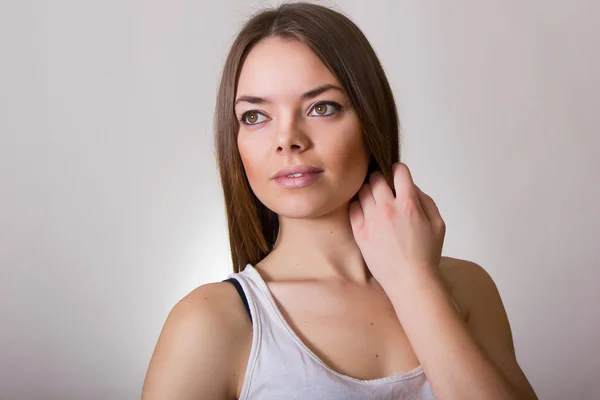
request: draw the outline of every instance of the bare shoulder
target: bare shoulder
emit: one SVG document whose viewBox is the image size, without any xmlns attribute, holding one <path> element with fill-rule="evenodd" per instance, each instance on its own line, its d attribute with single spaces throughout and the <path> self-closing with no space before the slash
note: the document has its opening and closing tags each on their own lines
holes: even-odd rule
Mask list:
<svg viewBox="0 0 600 400">
<path fill-rule="evenodd" d="M 226 282 L 206 284 L 195 289 L 177 303 L 169 313 L 157 343 L 147 372 L 142 395 L 143 400 L 158 399 L 190 399 L 200 397 L 210 399 L 235 399 L 238 392 L 239 375 L 243 368 L 245 350 L 251 341 L 252 329 L 248 316 L 233 285 Z"/>
<path fill-rule="evenodd" d="M 446 278 L 447 276 L 453 283 L 457 284 L 459 279 L 467 279 L 467 280 L 485 277 L 491 278 L 485 269 L 475 262 L 462 259 L 445 256 L 441 258 L 440 269 Z"/>
<path fill-rule="evenodd" d="M 477 293 L 483 284 L 484 286 L 495 285 L 492 278 L 484 268 L 477 263 L 467 260 L 449 257 L 441 257 L 440 270 L 445 284 L 455 301 L 458 305 L 465 320 L 467 320 L 474 301 L 477 301 Z"/>
<path fill-rule="evenodd" d="M 469 331 L 489 357 L 519 392 L 519 398 L 526 399 L 537 399 L 535 392 L 517 361 L 510 322 L 497 286 L 488 272 L 481 266 L 474 262 L 447 257 L 443 257 L 440 268 L 444 281 L 458 304 Z"/>
</svg>

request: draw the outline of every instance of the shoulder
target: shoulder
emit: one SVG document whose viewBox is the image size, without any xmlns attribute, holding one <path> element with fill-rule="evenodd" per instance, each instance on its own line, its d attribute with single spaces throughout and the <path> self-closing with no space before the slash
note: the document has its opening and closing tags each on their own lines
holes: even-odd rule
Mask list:
<svg viewBox="0 0 600 400">
<path fill-rule="evenodd" d="M 492 278 L 484 268 L 475 262 L 451 257 L 442 257 L 440 267 L 442 273 L 446 275 L 456 284 L 464 283 L 465 280 L 470 281 L 476 279 L 487 279 L 491 280 Z"/>
<path fill-rule="evenodd" d="M 446 257 L 444 257 L 440 268 L 443 278 L 448 281 L 447 285 L 452 287 L 451 292 L 459 304 L 459 308 L 464 307 L 461 311 L 469 331 L 489 357 L 522 394 L 520 398 L 537 399 L 536 395 L 528 380 L 517 362 L 512 332 L 508 316 L 496 284 L 488 272 L 481 266 L 474 262 Z"/>
<path fill-rule="evenodd" d="M 462 316 L 470 330 L 482 342 L 488 341 L 495 342 L 494 346 L 499 345 L 505 350 L 514 354 L 514 347 L 511 330 L 507 314 L 497 286 L 491 276 L 483 267 L 472 261 L 444 257 L 440 270 L 453 297 L 461 310 Z"/>
<path fill-rule="evenodd" d="M 144 385 L 143 399 L 166 398 L 183 399 L 197 397 L 201 393 L 210 398 L 234 398 L 237 391 L 239 372 L 244 370 L 243 357 L 251 341 L 252 327 L 246 312 L 233 285 L 227 282 L 219 282 L 206 284 L 195 289 L 176 304 L 170 312 L 161 333 L 149 366 Z"/>
<path fill-rule="evenodd" d="M 465 320 L 468 319 L 470 312 L 475 304 L 481 300 L 480 297 L 482 290 L 487 291 L 491 288 L 497 293 L 497 288 L 490 274 L 480 265 L 472 261 L 449 257 L 442 257 L 440 265 L 440 271 L 447 288 L 458 305 Z"/>
<path fill-rule="evenodd" d="M 242 308 L 239 296 L 234 286 L 228 282 L 217 282 L 203 285 L 195 289 L 179 301 L 173 308 L 170 313 L 169 317 L 181 318 L 194 320 L 201 319 L 205 321 L 207 319 L 220 325 L 220 327 L 237 328 L 245 326 L 244 322 L 249 321 L 247 314 Z"/>
</svg>

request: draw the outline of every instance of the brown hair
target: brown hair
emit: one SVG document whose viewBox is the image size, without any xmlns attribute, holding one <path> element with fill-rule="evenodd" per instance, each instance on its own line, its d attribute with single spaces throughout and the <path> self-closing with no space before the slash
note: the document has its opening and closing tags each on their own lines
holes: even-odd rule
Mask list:
<svg viewBox="0 0 600 400">
<path fill-rule="evenodd" d="M 222 184 L 228 222 L 229 239 L 234 272 L 241 272 L 249 262 L 254 266 L 271 251 L 276 241 L 279 227 L 278 215 L 263 205 L 254 194 L 249 185 L 237 146 L 237 135 L 239 124 L 234 112 L 234 104 L 240 70 L 246 56 L 256 43 L 267 37 L 278 37 L 301 42 L 313 51 L 338 80 L 345 90 L 361 124 L 364 140 L 371 157 L 365 182 L 373 171 L 381 171 L 393 190 L 392 165 L 399 160 L 399 122 L 393 94 L 383 69 L 372 47 L 360 29 L 347 17 L 340 12 L 320 5 L 300 2 L 283 4 L 275 8 L 263 9 L 251 17 L 241 29 L 233 43 L 224 65 L 216 105 L 214 125 L 215 135 L 215 149 Z"/>
</svg>

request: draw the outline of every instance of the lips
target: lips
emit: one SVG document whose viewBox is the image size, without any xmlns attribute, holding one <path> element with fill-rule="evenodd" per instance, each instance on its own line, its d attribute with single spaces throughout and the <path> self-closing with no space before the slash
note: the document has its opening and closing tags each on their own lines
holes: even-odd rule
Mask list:
<svg viewBox="0 0 600 400">
<path fill-rule="evenodd" d="M 277 184 L 287 189 L 297 189 L 312 185 L 314 183 L 321 177 L 321 172 L 306 172 L 295 176 L 290 177 L 286 176 L 282 176 L 274 179 Z"/>
<path fill-rule="evenodd" d="M 314 166 L 308 165 L 299 165 L 294 167 L 282 169 L 273 176 L 273 180 L 274 179 L 282 177 L 285 177 L 289 175 L 301 173 L 305 174 L 306 173 L 314 173 L 323 172 L 323 170 Z"/>
</svg>

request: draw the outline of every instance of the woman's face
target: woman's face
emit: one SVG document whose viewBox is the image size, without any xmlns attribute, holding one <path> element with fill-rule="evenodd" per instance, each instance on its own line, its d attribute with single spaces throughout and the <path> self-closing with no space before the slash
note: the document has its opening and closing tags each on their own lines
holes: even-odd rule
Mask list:
<svg viewBox="0 0 600 400">
<path fill-rule="evenodd" d="M 257 43 L 249 53 L 241 69 L 236 96 L 235 112 L 240 124 L 237 140 L 240 155 L 252 190 L 263 204 L 278 215 L 293 218 L 316 217 L 332 211 L 345 204 L 357 193 L 364 181 L 367 171 L 369 156 L 363 141 L 359 120 L 339 82 L 313 52 L 301 43 L 279 38 L 267 38 Z M 315 166 L 323 172 L 294 179 L 295 183 L 312 176 L 312 182 L 308 185 L 291 187 L 279 182 L 272 177 L 283 168 L 292 168 L 300 165 Z M 329 89 L 310 92 L 329 84 Z M 293 184 L 294 180 L 290 178 L 288 184 Z"/>
</svg>

